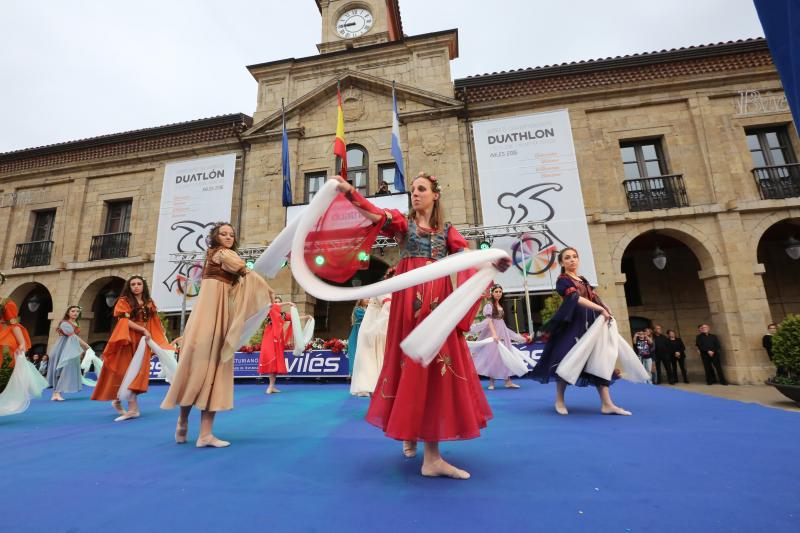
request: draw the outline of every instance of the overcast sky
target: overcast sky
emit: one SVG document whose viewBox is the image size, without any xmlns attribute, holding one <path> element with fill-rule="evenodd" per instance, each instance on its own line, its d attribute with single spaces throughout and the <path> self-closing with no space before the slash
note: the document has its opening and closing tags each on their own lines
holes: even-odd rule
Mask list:
<svg viewBox="0 0 800 533">
<path fill-rule="evenodd" d="M 135 1 L 84 0 L 4 0 L 0 6 L 0 152 L 236 112 L 253 115 L 257 86 L 244 66 L 255 63 L 316 54 L 320 35 L 320 15 L 313 0 L 139 0 Z M 489 72 L 763 36 L 752 0 L 672 0 L 661 2 L 634 0 L 491 0 L 400 0 L 404 32 L 411 35 L 458 27 L 460 57 L 451 64 L 454 78 Z"/>
</svg>

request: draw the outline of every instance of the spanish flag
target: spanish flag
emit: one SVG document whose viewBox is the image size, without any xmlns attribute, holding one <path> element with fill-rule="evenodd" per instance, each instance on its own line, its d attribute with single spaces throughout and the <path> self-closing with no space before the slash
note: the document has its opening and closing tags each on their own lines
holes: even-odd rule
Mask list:
<svg viewBox="0 0 800 533">
<path fill-rule="evenodd" d="M 337 98 L 338 102 L 337 119 L 336 135 L 333 152 L 338 157 L 341 164 L 339 175 L 346 179 L 347 175 L 346 145 L 344 137 L 344 123 L 342 101 L 339 85 L 337 82 Z"/>
</svg>

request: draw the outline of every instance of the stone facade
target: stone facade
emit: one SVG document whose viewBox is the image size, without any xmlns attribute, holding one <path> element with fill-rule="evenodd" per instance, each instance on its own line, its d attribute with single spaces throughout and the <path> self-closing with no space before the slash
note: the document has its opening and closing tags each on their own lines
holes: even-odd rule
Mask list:
<svg viewBox="0 0 800 533">
<path fill-rule="evenodd" d="M 569 111 L 601 293 L 623 326 L 632 315 L 677 329 L 691 347 L 697 323 L 709 322 L 725 346 L 725 369 L 731 382 L 758 383 L 774 371 L 759 344 L 766 324 L 800 308 L 798 268 L 761 238 L 779 224 L 798 226 L 800 198 L 761 199 L 744 130 L 757 126 L 784 125 L 794 153 L 800 153 L 800 145 L 787 108 L 771 105 L 741 106 L 740 91 L 759 91 L 762 98 L 778 101 L 783 92 L 764 40 L 754 40 L 452 80 L 449 62 L 458 56 L 457 30 L 403 37 L 397 1 L 318 0 L 323 27 L 320 55 L 267 62 L 247 67 L 259 85 L 252 123 L 244 114 L 150 130 L 128 139 L 126 134 L 0 155 L 0 185 L 4 200 L 0 208 L 0 222 L 10 228 L 0 249 L 0 265 L 10 278 L 3 291 L 21 302 L 40 283 L 52 297 L 51 318 L 58 318 L 69 303 L 81 302 L 86 319 L 110 280 L 140 273 L 151 276 L 163 167 L 169 161 L 234 152 L 238 154 L 237 182 L 244 194 L 234 198 L 234 222 L 240 226 L 240 241 L 247 245 L 265 245 L 285 226 L 285 211 L 281 205 L 281 107 L 284 103 L 295 202 L 305 201 L 308 174 L 320 172 L 333 177 L 337 84 L 343 92 L 346 142 L 363 147 L 368 154 L 369 192 L 376 190 L 379 166 L 393 162 L 390 152 L 392 81 L 396 84 L 405 166 L 409 176 L 423 170 L 436 174 L 442 181 L 447 218 L 456 225 L 480 225 L 479 178 L 470 134 L 473 121 L 565 108 Z M 670 173 L 683 177 L 688 206 L 631 212 L 624 189 L 620 142 L 658 138 Z M 128 258 L 88 261 L 91 238 L 101 232 L 108 200 L 132 198 L 131 243 Z M 51 265 L 12 269 L 16 246 L 29 240 L 34 210 L 57 209 Z M 351 304 L 321 304 L 303 293 L 285 270 L 272 282 L 281 295 L 330 320 L 324 335 L 347 336 Z M 352 42 L 338 37 L 333 29 L 336 18 L 352 5 L 369 9 L 375 18 L 373 29 Z M 650 234 L 672 243 L 666 275 L 653 270 L 648 250 L 638 245 Z M 623 259 L 636 268 L 641 302 L 627 306 Z M 375 260 L 396 262 L 396 249 Z M 104 335 L 89 333 L 90 343 Z"/>
</svg>

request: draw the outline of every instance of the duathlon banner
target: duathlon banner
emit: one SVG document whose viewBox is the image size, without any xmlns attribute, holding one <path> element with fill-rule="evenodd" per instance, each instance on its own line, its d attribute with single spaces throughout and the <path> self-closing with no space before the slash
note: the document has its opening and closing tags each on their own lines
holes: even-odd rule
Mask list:
<svg viewBox="0 0 800 533">
<path fill-rule="evenodd" d="M 176 311 L 182 308 L 181 279 L 187 279 L 187 308 L 191 308 L 193 297 L 198 295 L 202 271 L 202 261 L 187 266 L 170 262 L 172 253 L 202 251 L 206 249 L 205 237 L 215 222 L 230 220 L 231 214 L 236 158 L 235 153 L 225 155 L 170 163 L 166 165 L 161 198 L 153 279 L 151 283 L 152 296 L 161 311 Z"/>
<path fill-rule="evenodd" d="M 505 237 L 495 239 L 491 247 L 505 249 L 513 258 L 514 266 L 495 278 L 508 293 L 522 291 L 524 271 L 528 273 L 528 288 L 533 291 L 553 290 L 560 271 L 556 256 L 560 249 L 569 246 L 577 248 L 581 260 L 580 271 L 594 286 L 598 282 L 593 259 L 568 111 L 557 111 L 475 122 L 473 128 L 478 167 L 483 225 L 490 226 L 542 222 L 545 226 L 520 234 L 519 238 Z"/>
</svg>

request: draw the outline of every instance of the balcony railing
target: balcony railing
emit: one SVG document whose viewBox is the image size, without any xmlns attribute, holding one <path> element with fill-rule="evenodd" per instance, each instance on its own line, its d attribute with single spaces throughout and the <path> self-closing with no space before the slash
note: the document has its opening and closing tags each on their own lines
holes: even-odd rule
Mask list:
<svg viewBox="0 0 800 533">
<path fill-rule="evenodd" d="M 630 211 L 643 211 L 657 209 L 662 209 L 689 206 L 688 199 L 682 175 L 667 175 L 663 176 L 624 180 L 624 185 Z"/>
<path fill-rule="evenodd" d="M 756 181 L 762 199 L 778 199 L 796 197 L 800 197 L 800 164 L 794 164 L 780 165 L 754 168 L 752 172 Z"/>
<path fill-rule="evenodd" d="M 129 246 L 131 233 L 127 232 L 113 233 L 93 236 L 92 239 L 89 261 L 97 260 L 120 258 L 128 257 Z"/>
<path fill-rule="evenodd" d="M 17 244 L 13 262 L 13 268 L 23 268 L 28 267 L 50 265 L 53 241 L 47 240 L 45 241 L 37 241 Z"/>
</svg>

